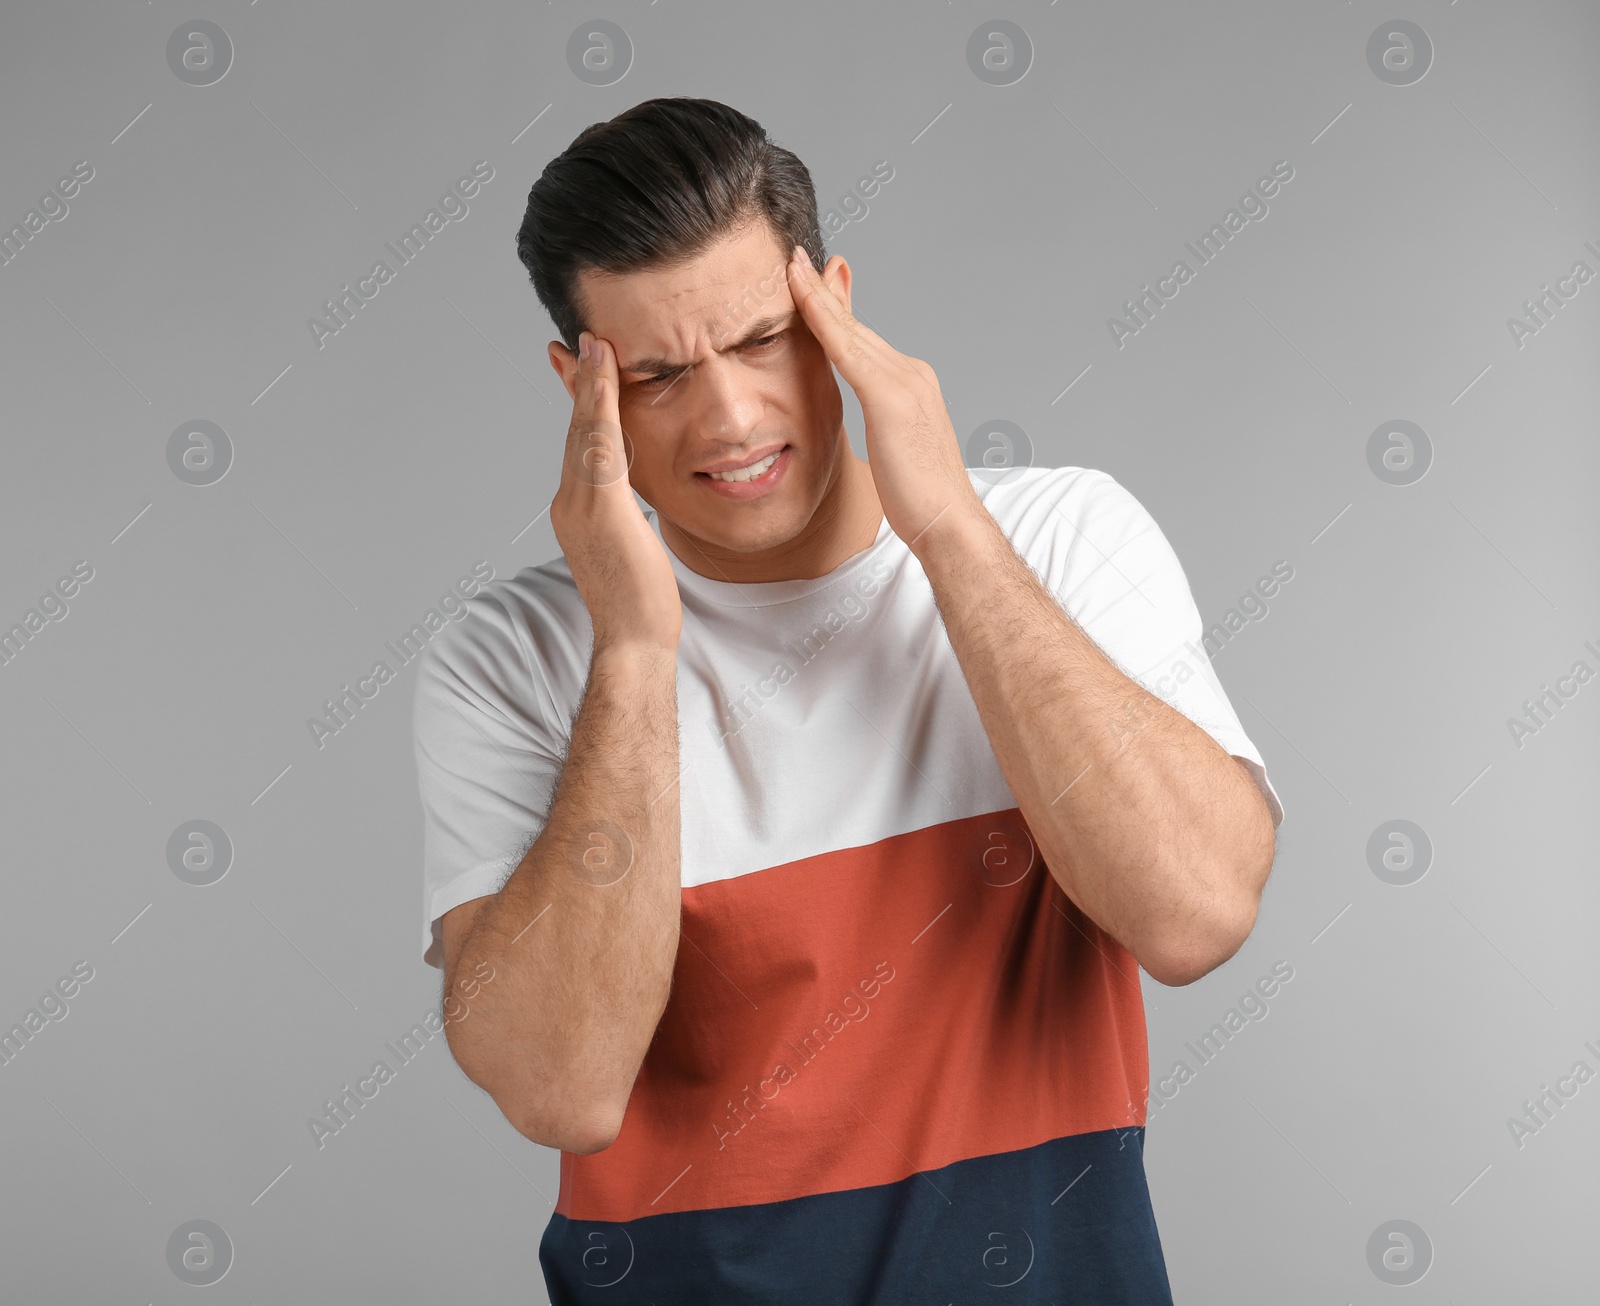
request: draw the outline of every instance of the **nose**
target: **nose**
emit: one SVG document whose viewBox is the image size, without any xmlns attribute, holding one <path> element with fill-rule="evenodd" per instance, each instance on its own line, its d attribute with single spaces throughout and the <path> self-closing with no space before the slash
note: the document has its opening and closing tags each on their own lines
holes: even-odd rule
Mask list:
<svg viewBox="0 0 1600 1306">
<path fill-rule="evenodd" d="M 765 414 L 765 403 L 758 374 L 735 358 L 715 358 L 700 376 L 703 383 L 699 388 L 703 404 L 697 425 L 709 442 L 735 447 L 747 445 L 759 430 Z"/>
</svg>

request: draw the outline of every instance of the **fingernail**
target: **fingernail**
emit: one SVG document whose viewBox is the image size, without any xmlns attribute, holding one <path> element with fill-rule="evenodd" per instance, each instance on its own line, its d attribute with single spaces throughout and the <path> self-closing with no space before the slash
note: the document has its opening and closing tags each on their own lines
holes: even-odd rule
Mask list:
<svg viewBox="0 0 1600 1306">
<path fill-rule="evenodd" d="M 581 332 L 580 339 L 579 355 L 580 361 L 586 361 L 590 353 L 590 338 L 587 332 Z"/>
</svg>

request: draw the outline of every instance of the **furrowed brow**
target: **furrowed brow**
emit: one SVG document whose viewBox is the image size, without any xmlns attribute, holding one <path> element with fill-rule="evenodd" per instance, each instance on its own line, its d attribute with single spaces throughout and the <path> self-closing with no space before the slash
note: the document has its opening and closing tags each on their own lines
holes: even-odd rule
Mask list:
<svg viewBox="0 0 1600 1306">
<path fill-rule="evenodd" d="M 797 317 L 796 309 L 756 319 L 740 337 L 718 348 L 716 352 L 721 353 L 740 348 L 773 333 Z M 620 366 L 619 372 L 640 375 L 653 375 L 677 370 L 686 366 L 661 357 L 644 357 Z"/>
</svg>

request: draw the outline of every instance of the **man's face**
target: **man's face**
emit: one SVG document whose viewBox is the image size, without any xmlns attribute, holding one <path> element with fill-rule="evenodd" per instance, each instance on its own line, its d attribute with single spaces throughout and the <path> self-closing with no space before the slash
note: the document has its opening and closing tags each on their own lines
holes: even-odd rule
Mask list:
<svg viewBox="0 0 1600 1306">
<path fill-rule="evenodd" d="M 613 346 L 619 370 L 618 412 L 630 454 L 629 481 L 638 494 L 657 511 L 667 535 L 673 527 L 706 557 L 776 551 L 802 533 L 832 488 L 849 447 L 842 420 L 842 400 L 830 361 L 794 305 L 786 273 L 787 252 L 763 222 L 675 268 L 616 276 L 582 273 L 580 295 L 591 330 Z M 705 470 L 725 463 L 743 465 L 779 451 L 779 461 L 760 478 L 742 485 L 715 483 Z M 823 277 L 848 310 L 850 273 L 842 258 L 833 258 Z M 576 359 L 555 341 L 549 355 L 572 393 L 576 383 Z"/>
</svg>

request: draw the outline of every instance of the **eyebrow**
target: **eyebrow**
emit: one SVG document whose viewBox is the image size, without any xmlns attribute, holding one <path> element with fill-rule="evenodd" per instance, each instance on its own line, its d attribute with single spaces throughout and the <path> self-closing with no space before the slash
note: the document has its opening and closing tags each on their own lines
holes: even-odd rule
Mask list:
<svg viewBox="0 0 1600 1306">
<path fill-rule="evenodd" d="M 721 353 L 740 348 L 773 333 L 777 329 L 792 321 L 798 314 L 797 308 L 757 319 L 740 337 L 715 351 Z M 620 366 L 619 372 L 651 376 L 680 369 L 689 365 L 676 363 L 661 357 L 644 357 Z"/>
</svg>

